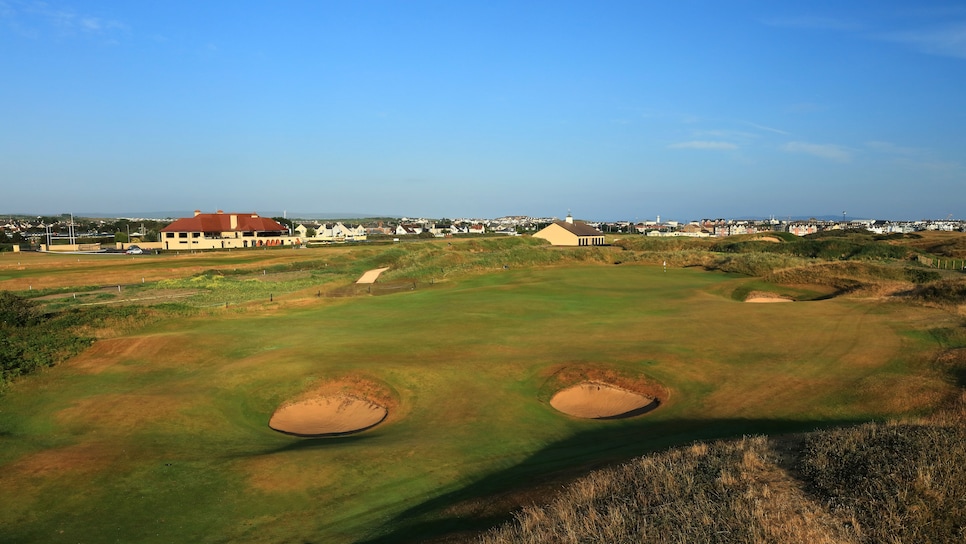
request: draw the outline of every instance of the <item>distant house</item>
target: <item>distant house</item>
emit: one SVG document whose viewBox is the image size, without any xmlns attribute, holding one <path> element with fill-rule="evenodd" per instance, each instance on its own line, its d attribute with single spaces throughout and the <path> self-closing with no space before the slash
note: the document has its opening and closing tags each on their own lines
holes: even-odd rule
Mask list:
<svg viewBox="0 0 966 544">
<path fill-rule="evenodd" d="M 391 227 L 384 226 L 381 221 L 375 226 L 370 226 L 364 229 L 366 235 L 389 235 L 394 234 L 395 230 Z"/>
<path fill-rule="evenodd" d="M 787 231 L 797 236 L 804 236 L 818 232 L 818 228 L 817 225 L 810 223 L 805 224 L 801 223 L 793 224 L 788 226 Z"/>
<path fill-rule="evenodd" d="M 422 226 L 415 224 L 401 224 L 396 227 L 395 232 L 396 235 L 416 235 L 421 234 L 423 230 Z"/>
<path fill-rule="evenodd" d="M 227 214 L 220 210 L 216 213 L 206 213 L 196 210 L 193 217 L 178 219 L 161 230 L 163 248 L 167 250 L 193 249 L 215 249 L 290 245 L 296 244 L 297 238 L 289 235 L 285 226 L 270 218 L 261 217 L 256 213 L 239 214 L 235 213 Z"/>
<path fill-rule="evenodd" d="M 548 240 L 552 245 L 567 246 L 599 246 L 605 244 L 603 232 L 583 222 L 575 222 L 569 213 L 564 221 L 556 221 L 534 234 L 533 237 Z"/>
<path fill-rule="evenodd" d="M 338 225 L 341 236 L 348 241 L 363 241 L 367 239 L 367 235 L 365 227 L 360 224 L 351 225 L 353 224 L 346 225 L 340 222 Z"/>
</svg>

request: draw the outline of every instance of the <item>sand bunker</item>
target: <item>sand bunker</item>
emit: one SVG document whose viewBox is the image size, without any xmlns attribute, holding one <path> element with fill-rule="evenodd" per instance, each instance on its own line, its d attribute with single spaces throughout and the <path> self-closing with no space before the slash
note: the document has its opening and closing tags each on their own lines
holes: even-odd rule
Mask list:
<svg viewBox="0 0 966 544">
<path fill-rule="evenodd" d="M 754 296 L 746 299 L 745 302 L 752 303 L 774 303 L 795 302 L 791 299 L 785 298 L 777 296 Z"/>
<path fill-rule="evenodd" d="M 551 406 L 559 411 L 575 417 L 595 419 L 616 419 L 636 416 L 657 408 L 659 400 L 602 383 L 590 382 L 584 382 L 557 392 L 550 400 Z"/>
<path fill-rule="evenodd" d="M 753 303 L 770 303 L 791 302 L 795 300 L 772 293 L 760 291 L 753 291 L 745 298 L 744 302 Z"/>
<path fill-rule="evenodd" d="M 370 284 L 375 283 L 378 278 L 384 271 L 388 270 L 388 268 L 380 268 L 367 271 L 363 274 L 363 276 L 355 283 L 360 284 Z"/>
<path fill-rule="evenodd" d="M 371 401 L 347 395 L 333 395 L 312 398 L 281 406 L 275 412 L 270 419 L 269 426 L 276 431 L 298 436 L 315 437 L 347 434 L 362 431 L 381 423 L 389 413 L 387 409 Z"/>
</svg>

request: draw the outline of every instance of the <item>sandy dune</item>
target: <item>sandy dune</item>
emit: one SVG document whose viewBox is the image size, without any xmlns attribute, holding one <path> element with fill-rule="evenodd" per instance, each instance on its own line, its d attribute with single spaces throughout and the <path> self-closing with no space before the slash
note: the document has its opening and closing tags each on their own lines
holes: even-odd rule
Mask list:
<svg viewBox="0 0 966 544">
<path fill-rule="evenodd" d="M 363 275 L 356 283 L 359 284 L 370 284 L 375 283 L 381 273 L 389 269 L 387 268 L 380 268 L 367 271 Z"/>
<path fill-rule="evenodd" d="M 388 413 L 387 409 L 367 400 L 345 395 L 336 395 L 313 398 L 282 406 L 272 415 L 269 425 L 272 429 L 285 433 L 300 436 L 319 436 L 343 434 L 361 431 L 374 426 L 383 421 Z"/>
<path fill-rule="evenodd" d="M 559 391 L 551 398 L 550 403 L 552 407 L 559 411 L 575 417 L 583 418 L 600 419 L 630 417 L 644 413 L 657 407 L 658 400 L 602 383 L 584 382 Z"/>
</svg>

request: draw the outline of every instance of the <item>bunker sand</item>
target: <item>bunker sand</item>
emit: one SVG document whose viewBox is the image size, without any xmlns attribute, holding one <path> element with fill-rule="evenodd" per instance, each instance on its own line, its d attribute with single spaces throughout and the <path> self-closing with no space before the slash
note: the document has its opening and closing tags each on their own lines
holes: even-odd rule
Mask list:
<svg viewBox="0 0 966 544">
<path fill-rule="evenodd" d="M 794 302 L 794 300 L 772 293 L 760 291 L 753 291 L 745 298 L 744 302 L 751 303 L 775 303 Z"/>
<path fill-rule="evenodd" d="M 584 382 L 559 391 L 551 398 L 550 403 L 552 407 L 561 412 L 578 418 L 595 419 L 617 419 L 637 416 L 657 408 L 660 402 L 656 399 L 615 387 L 604 383 L 590 382 Z"/>
<path fill-rule="evenodd" d="M 364 273 L 362 277 L 355 283 L 359 284 L 370 284 L 374 283 L 382 273 L 389 269 L 388 268 L 382 268 L 370 270 Z"/>
<path fill-rule="evenodd" d="M 388 409 L 371 401 L 344 394 L 316 397 L 284 405 L 277 409 L 270 419 L 269 426 L 276 431 L 297 436 L 308 437 L 334 436 L 363 431 L 381 423 L 388 414 Z"/>
</svg>

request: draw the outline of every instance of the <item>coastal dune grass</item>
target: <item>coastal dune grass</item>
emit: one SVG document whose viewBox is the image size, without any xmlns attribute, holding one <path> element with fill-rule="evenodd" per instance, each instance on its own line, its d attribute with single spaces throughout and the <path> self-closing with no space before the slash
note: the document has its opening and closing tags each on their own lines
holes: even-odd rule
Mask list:
<svg viewBox="0 0 966 544">
<path fill-rule="evenodd" d="M 516 513 L 514 521 L 481 535 L 480 544 L 536 544 L 593 542 L 838 543 L 924 542 L 957 544 L 966 538 L 966 395 L 954 409 L 942 412 L 940 417 L 875 423 L 770 439 L 760 436 L 695 444 L 645 456 L 613 468 L 596 471 L 572 483 L 547 504 L 529 506 Z"/>
</svg>

